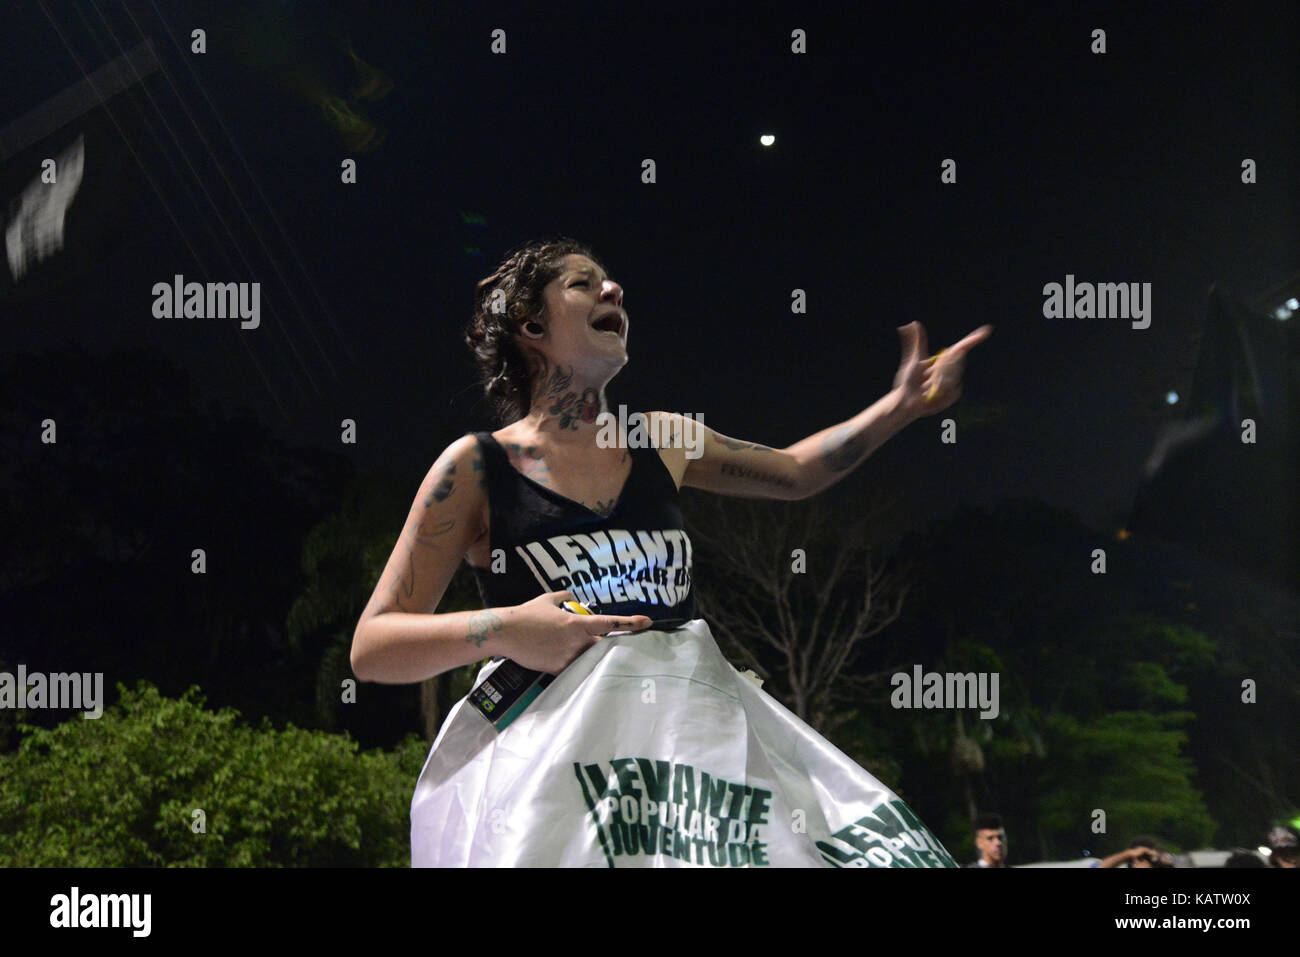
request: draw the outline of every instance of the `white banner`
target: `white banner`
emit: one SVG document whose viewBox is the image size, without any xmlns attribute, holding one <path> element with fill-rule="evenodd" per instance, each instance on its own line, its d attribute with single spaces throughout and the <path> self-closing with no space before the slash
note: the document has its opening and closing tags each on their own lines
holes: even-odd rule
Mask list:
<svg viewBox="0 0 1300 957">
<path fill-rule="evenodd" d="M 703 618 L 677 629 L 603 637 L 565 670 L 501 733 L 464 699 L 456 703 L 440 731 L 416 787 L 411 809 L 412 866 L 456 867 L 818 867 L 957 867 L 949 853 L 896 795 L 726 661 Z M 494 662 L 480 670 L 476 686 L 498 666 Z"/>
</svg>

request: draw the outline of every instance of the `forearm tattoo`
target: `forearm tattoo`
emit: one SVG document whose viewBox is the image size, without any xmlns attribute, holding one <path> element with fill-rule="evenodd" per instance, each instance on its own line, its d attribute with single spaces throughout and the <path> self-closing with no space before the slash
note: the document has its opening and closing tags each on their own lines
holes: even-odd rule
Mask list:
<svg viewBox="0 0 1300 957">
<path fill-rule="evenodd" d="M 823 464 L 828 470 L 834 472 L 846 471 L 857 465 L 867 453 L 870 446 L 870 438 L 865 432 L 855 437 L 853 433 L 854 429 L 853 425 L 846 425 L 826 435 L 822 442 Z"/>
<path fill-rule="evenodd" d="M 795 483 L 791 478 L 775 473 L 765 472 L 750 468 L 728 464 L 723 464 L 720 469 L 721 474 L 730 475 L 791 489 L 795 488 Z"/>
<path fill-rule="evenodd" d="M 737 451 L 750 450 L 768 452 L 775 451 L 771 448 L 761 444 L 745 442 L 719 435 L 716 437 L 728 449 Z"/>
<path fill-rule="evenodd" d="M 503 627 L 503 622 L 500 616 L 491 610 L 485 610 L 473 614 L 469 617 L 466 641 L 480 648 L 489 636 L 489 632 L 500 631 Z"/>
</svg>

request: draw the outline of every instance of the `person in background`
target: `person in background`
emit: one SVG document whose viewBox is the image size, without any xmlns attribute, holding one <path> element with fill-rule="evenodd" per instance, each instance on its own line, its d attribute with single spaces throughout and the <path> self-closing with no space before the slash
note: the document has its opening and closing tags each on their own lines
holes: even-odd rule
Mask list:
<svg viewBox="0 0 1300 957">
<path fill-rule="evenodd" d="M 1105 868 L 1125 866 L 1133 868 L 1170 868 L 1174 866 L 1173 859 L 1154 838 L 1138 837 L 1126 849 L 1103 859 L 1091 866 Z"/>
<path fill-rule="evenodd" d="M 1267 867 L 1257 853 L 1248 850 L 1240 849 L 1235 851 L 1228 857 L 1223 866 L 1225 868 L 1263 868 Z"/>
<path fill-rule="evenodd" d="M 1293 869 L 1297 867 L 1297 860 L 1300 855 L 1300 832 L 1289 826 L 1279 826 L 1272 829 L 1268 834 L 1269 858 L 1269 866 L 1278 868 Z"/>
<path fill-rule="evenodd" d="M 979 858 L 974 862 L 965 866 L 971 868 L 1006 868 L 1007 836 L 1001 817 L 996 814 L 982 814 L 974 821 L 974 839 Z"/>
</svg>

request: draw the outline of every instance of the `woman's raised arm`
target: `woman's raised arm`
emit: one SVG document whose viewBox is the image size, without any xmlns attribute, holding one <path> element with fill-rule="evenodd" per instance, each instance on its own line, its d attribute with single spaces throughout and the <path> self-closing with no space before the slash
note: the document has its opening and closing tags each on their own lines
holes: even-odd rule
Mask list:
<svg viewBox="0 0 1300 957">
<path fill-rule="evenodd" d="M 725 495 L 750 498 L 801 499 L 814 495 L 841 480 L 894 434 L 919 417 L 934 414 L 951 406 L 961 396 L 964 359 L 972 348 L 992 335 L 992 326 L 984 325 L 957 343 L 928 358 L 925 330 L 918 321 L 898 328 L 904 350 L 892 390 L 848 420 L 823 429 L 783 449 L 733 439 L 678 415 L 655 413 L 669 416 L 675 437 L 694 427 L 702 430 L 701 454 L 687 461 L 681 484 Z"/>
</svg>

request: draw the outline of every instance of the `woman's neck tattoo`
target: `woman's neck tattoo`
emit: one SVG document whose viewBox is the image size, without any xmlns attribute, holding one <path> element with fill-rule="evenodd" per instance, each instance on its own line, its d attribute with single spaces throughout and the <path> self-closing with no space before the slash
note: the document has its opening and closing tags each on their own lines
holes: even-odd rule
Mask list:
<svg viewBox="0 0 1300 957">
<path fill-rule="evenodd" d="M 559 428 L 577 431 L 580 423 L 594 423 L 601 410 L 601 398 L 597 390 L 589 386 L 580 393 L 572 390 L 573 369 L 559 366 L 550 369 L 545 358 L 537 354 L 532 364 L 535 375 L 534 381 L 541 384 L 535 389 L 533 400 L 535 406 L 543 406 L 549 414 L 557 417 Z"/>
</svg>

